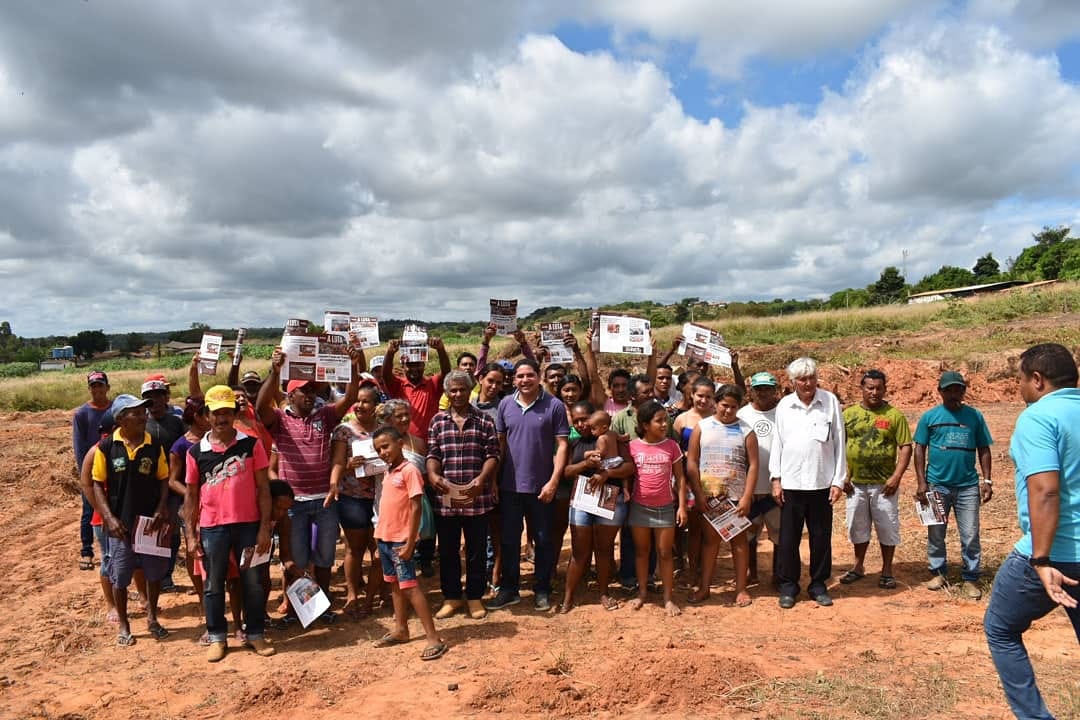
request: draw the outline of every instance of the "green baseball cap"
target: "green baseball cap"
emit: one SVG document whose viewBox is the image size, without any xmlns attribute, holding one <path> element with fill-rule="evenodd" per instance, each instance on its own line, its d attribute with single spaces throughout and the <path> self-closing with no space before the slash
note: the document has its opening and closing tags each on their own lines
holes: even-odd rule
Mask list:
<svg viewBox="0 0 1080 720">
<path fill-rule="evenodd" d="M 938 386 L 940 390 L 955 385 L 959 385 L 966 388 L 967 384 L 961 373 L 956 371 L 945 371 L 940 377 Z"/>
<path fill-rule="evenodd" d="M 779 383 L 775 376 L 768 372 L 759 372 L 752 375 L 750 379 L 750 386 L 753 387 L 766 386 L 777 387 Z"/>
</svg>

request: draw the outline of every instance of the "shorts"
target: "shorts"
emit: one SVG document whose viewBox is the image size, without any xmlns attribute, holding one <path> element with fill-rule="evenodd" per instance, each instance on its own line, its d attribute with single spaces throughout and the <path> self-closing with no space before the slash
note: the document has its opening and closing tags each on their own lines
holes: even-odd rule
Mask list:
<svg viewBox="0 0 1080 720">
<path fill-rule="evenodd" d="M 102 565 L 108 565 L 106 572 L 112 585 L 117 588 L 127 588 L 130 584 L 135 569 L 142 569 L 148 583 L 161 581 L 168 573 L 170 558 L 147 555 L 134 552 L 128 540 L 108 537 L 106 555 Z"/>
<path fill-rule="evenodd" d="M 373 499 L 339 495 L 337 504 L 339 523 L 343 530 L 367 530 L 373 528 Z"/>
<path fill-rule="evenodd" d="M 599 526 L 622 527 L 625 523 L 629 510 L 628 504 L 624 498 L 620 487 L 613 518 L 608 519 L 571 507 L 569 511 L 569 522 L 571 526 L 582 527 Z"/>
<path fill-rule="evenodd" d="M 760 536 L 762 525 L 767 529 L 769 540 L 775 544 L 779 543 L 781 508 L 775 505 L 772 508 L 765 512 L 750 518 L 753 525 L 751 530 L 752 535 L 750 539 L 755 540 Z M 754 503 L 751 507 L 751 515 L 754 514 L 755 506 L 766 498 L 771 498 L 771 493 L 765 493 L 763 494 L 754 494 L 753 499 Z"/>
<path fill-rule="evenodd" d="M 900 543 L 899 516 L 898 506 L 899 500 L 899 491 L 887 497 L 882 492 L 884 484 L 854 484 L 854 495 L 846 499 L 846 522 L 850 541 L 854 544 L 869 543 L 871 536 L 871 526 L 875 529 L 880 545 L 896 547 Z"/>
<path fill-rule="evenodd" d="M 402 542 L 388 542 L 378 539 L 377 544 L 379 556 L 383 571 L 383 580 L 388 583 L 397 582 L 400 588 L 405 589 L 416 587 L 418 583 L 416 569 L 415 552 L 413 557 L 408 560 L 404 560 L 399 557 L 398 552 L 406 543 Z"/>
<path fill-rule="evenodd" d="M 670 504 L 659 507 L 649 507 L 631 501 L 627 524 L 632 527 L 644 527 L 656 529 L 674 528 L 676 517 L 675 504 Z"/>
<path fill-rule="evenodd" d="M 103 525 L 93 525 L 92 528 L 95 539 L 97 543 L 102 560 L 99 566 L 99 573 L 101 577 L 108 577 L 107 568 L 107 534 Z"/>
</svg>

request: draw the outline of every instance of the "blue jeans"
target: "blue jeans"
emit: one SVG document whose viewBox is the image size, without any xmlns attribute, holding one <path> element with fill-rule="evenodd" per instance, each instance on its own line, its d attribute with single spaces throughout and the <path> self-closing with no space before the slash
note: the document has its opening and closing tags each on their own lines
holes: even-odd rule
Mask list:
<svg viewBox="0 0 1080 720">
<path fill-rule="evenodd" d="M 337 503 L 332 503 L 328 509 L 323 507 L 324 499 L 311 500 L 294 502 L 288 511 L 291 522 L 291 549 L 295 565 L 302 570 L 310 563 L 317 568 L 329 568 L 333 566 L 339 527 L 339 519 Z M 313 525 L 315 528 L 314 551 L 312 547 Z"/>
<path fill-rule="evenodd" d="M 534 590 L 538 593 L 550 593 L 553 564 L 552 531 L 554 503 L 542 503 L 536 493 L 521 493 L 503 489 L 500 493 L 500 505 L 502 525 L 502 578 L 500 584 L 501 589 L 516 594 L 520 589 L 520 540 L 524 522 L 527 521 L 532 532 L 535 545 L 535 575 Z"/>
<path fill-rule="evenodd" d="M 962 572 L 962 580 L 974 582 L 979 578 L 981 566 L 980 523 L 980 511 L 981 499 L 978 484 L 957 488 L 930 484 L 929 489 L 941 493 L 946 519 L 952 509 L 960 539 L 963 565 Z M 936 575 L 943 575 L 947 574 L 946 537 L 947 524 L 928 526 L 927 531 L 927 544 L 929 571 Z"/>
<path fill-rule="evenodd" d="M 1034 621 L 1050 613 L 1058 605 L 1049 598 L 1041 581 L 1025 556 L 1013 550 L 1006 558 L 996 576 L 984 620 L 984 628 L 992 658 L 1010 707 L 1017 718 L 1052 718 L 1036 685 L 1034 673 L 1021 637 Z M 1074 579 L 1080 578 L 1080 563 L 1056 563 L 1052 564 L 1065 575 Z M 1066 611 L 1080 642 L 1080 608 L 1073 608 Z M 1080 586 L 1066 586 L 1067 593 L 1080 600 Z"/>
<path fill-rule="evenodd" d="M 200 541 L 204 555 L 203 564 L 205 573 L 204 588 L 204 601 L 207 629 L 211 642 L 225 642 L 229 633 L 225 613 L 225 589 L 230 553 L 239 560 L 244 549 L 256 545 L 259 522 L 250 522 L 200 528 Z M 265 607 L 266 599 L 261 579 L 260 567 L 256 566 L 239 571 L 243 596 L 245 628 L 249 639 L 261 639 L 264 633 Z"/>
</svg>

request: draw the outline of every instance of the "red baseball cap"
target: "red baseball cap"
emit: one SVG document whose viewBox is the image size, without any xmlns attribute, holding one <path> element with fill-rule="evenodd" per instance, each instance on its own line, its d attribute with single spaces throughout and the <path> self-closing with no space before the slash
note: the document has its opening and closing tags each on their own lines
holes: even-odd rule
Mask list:
<svg viewBox="0 0 1080 720">
<path fill-rule="evenodd" d="M 306 380 L 292 380 L 287 383 L 286 389 L 289 394 L 295 390 L 300 389 L 310 384 L 314 381 Z"/>
</svg>

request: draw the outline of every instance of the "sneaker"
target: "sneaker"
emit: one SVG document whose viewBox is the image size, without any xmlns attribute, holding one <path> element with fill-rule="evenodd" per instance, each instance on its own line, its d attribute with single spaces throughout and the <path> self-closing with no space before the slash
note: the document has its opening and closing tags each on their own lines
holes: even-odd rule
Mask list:
<svg viewBox="0 0 1080 720">
<path fill-rule="evenodd" d="M 536 610 L 545 612 L 551 609 L 550 597 L 548 593 L 538 592 L 535 595 L 534 605 Z"/>
<path fill-rule="evenodd" d="M 249 638 L 245 644 L 256 652 L 259 656 L 266 657 L 274 655 L 276 651 L 274 647 L 263 637 L 261 638 Z"/>
<path fill-rule="evenodd" d="M 507 590 L 500 590 L 497 595 L 485 604 L 486 610 L 496 610 L 521 603 L 521 599 L 520 595 L 516 593 L 512 593 Z"/>
<path fill-rule="evenodd" d="M 214 641 L 216 642 L 211 642 L 207 650 L 207 658 L 208 662 L 218 662 L 225 657 L 227 650 L 227 643 L 224 641 Z"/>
<path fill-rule="evenodd" d="M 444 601 L 442 605 L 435 615 L 435 619 L 446 619 L 451 617 L 464 608 L 464 602 L 461 600 L 451 600 L 449 599 Z"/>
<path fill-rule="evenodd" d="M 467 601 L 468 609 L 468 613 L 471 618 L 478 620 L 486 617 L 487 612 L 481 600 L 477 599 Z"/>
<path fill-rule="evenodd" d="M 925 584 L 926 589 L 933 591 L 938 591 L 948 587 L 948 581 L 944 574 L 938 574 Z"/>
<path fill-rule="evenodd" d="M 977 600 L 981 599 L 983 593 L 980 587 L 972 581 L 964 581 L 962 584 L 961 591 L 964 597 L 973 600 Z"/>
</svg>

